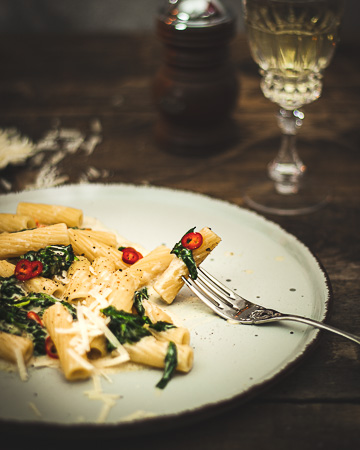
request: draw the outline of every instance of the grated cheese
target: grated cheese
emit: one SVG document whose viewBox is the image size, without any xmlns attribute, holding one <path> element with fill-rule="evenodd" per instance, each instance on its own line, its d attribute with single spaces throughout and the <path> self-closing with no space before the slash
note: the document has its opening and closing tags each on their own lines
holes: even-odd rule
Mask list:
<svg viewBox="0 0 360 450">
<path fill-rule="evenodd" d="M 28 404 L 30 408 L 35 414 L 37 417 L 41 418 L 42 416 L 41 412 L 39 410 L 36 405 L 32 402 L 28 402 Z"/>
<path fill-rule="evenodd" d="M 83 312 L 82 306 L 78 304 L 77 309 L 77 317 L 80 331 L 82 348 L 83 348 L 83 353 L 90 351 L 90 343 L 88 330 L 87 325 L 85 322 L 85 318 Z"/>
<path fill-rule="evenodd" d="M 76 305 L 78 321 L 72 321 L 72 326 L 68 328 L 56 328 L 56 332 L 63 334 L 72 334 L 74 335 L 70 342 L 70 344 L 79 355 L 84 354 L 90 351 L 90 343 L 93 338 L 102 335 L 103 333 L 96 324 L 86 319 L 83 310 L 87 307 L 80 305 Z"/>
<path fill-rule="evenodd" d="M 112 291 L 112 289 L 108 287 L 109 288 L 105 288 L 102 286 L 96 285 L 98 286 L 94 286 L 89 292 L 89 295 L 94 298 L 97 303 L 93 306 L 93 309 L 98 308 L 104 308 L 108 306 L 109 306 L 109 301 L 108 303 L 107 298 Z"/>
<path fill-rule="evenodd" d="M 116 348 L 118 352 L 123 358 L 123 362 L 128 361 L 130 358 L 128 353 L 121 344 L 116 337 L 106 325 L 104 319 L 97 315 L 87 307 L 83 306 L 83 311 L 85 316 L 91 321 L 101 330 L 112 345 Z"/>
<path fill-rule="evenodd" d="M 84 391 L 84 395 L 85 395 L 91 400 L 98 400 L 104 402 L 96 422 L 99 423 L 104 423 L 107 418 L 110 411 L 113 406 L 115 406 L 117 398 L 118 399 L 122 397 L 118 394 L 104 393 L 101 386 L 100 380 L 98 376 L 94 375 L 93 378 L 94 389 L 89 391 Z"/>
<path fill-rule="evenodd" d="M 55 331 L 60 334 L 74 334 L 78 333 L 78 330 L 74 327 L 70 327 L 72 328 L 55 328 Z"/>
<path fill-rule="evenodd" d="M 129 359 L 124 360 L 124 356 L 122 353 L 118 353 L 118 350 L 115 350 L 113 353 L 118 355 L 107 358 L 102 358 L 93 362 L 94 366 L 98 369 L 105 368 L 114 367 L 118 365 L 128 361 Z"/>
<path fill-rule="evenodd" d="M 60 364 L 59 359 L 54 359 L 47 356 L 38 356 L 32 360 L 31 366 L 35 368 L 36 369 L 45 367 L 60 368 Z"/>
<path fill-rule="evenodd" d="M 23 355 L 20 349 L 16 348 L 14 348 L 15 358 L 16 356 L 16 362 L 18 370 L 19 375 L 21 380 L 23 381 L 27 381 L 28 377 L 28 375 L 26 365 L 24 360 Z"/>
</svg>

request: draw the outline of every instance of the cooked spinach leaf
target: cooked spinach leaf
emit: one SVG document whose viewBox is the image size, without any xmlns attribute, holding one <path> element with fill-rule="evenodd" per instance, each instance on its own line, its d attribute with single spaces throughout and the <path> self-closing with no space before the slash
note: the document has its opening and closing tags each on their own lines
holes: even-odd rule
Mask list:
<svg viewBox="0 0 360 450">
<path fill-rule="evenodd" d="M 112 306 L 100 310 L 105 316 L 110 317 L 109 328 L 121 344 L 128 343 L 133 344 L 147 336 L 151 336 L 150 328 L 160 332 L 172 328 L 176 326 L 161 320 L 153 324 L 148 316 L 146 316 L 145 309 L 142 304 L 142 301 L 149 298 L 147 290 L 148 289 L 144 288 L 134 294 L 134 305 L 138 314 L 133 314 L 118 310 Z M 163 389 L 170 380 L 177 365 L 177 349 L 174 343 L 170 342 L 165 359 L 165 366 L 163 376 L 157 386 Z M 113 350 L 114 346 L 108 341 L 108 349 Z"/>
<path fill-rule="evenodd" d="M 46 329 L 34 320 L 27 317 L 27 311 L 24 309 L 10 306 L 5 304 L 0 309 L 0 330 L 15 335 L 27 337 L 33 341 L 34 347 L 34 355 L 43 355 L 46 353 L 45 348 L 45 341 L 47 334 Z"/>
<path fill-rule="evenodd" d="M 0 276 L 0 330 L 15 335 L 27 337 L 33 341 L 34 347 L 34 355 L 40 355 L 45 354 L 45 339 L 47 335 L 47 331 L 43 326 L 27 316 L 29 310 L 35 310 L 41 319 L 45 310 L 58 301 L 53 297 L 43 293 L 26 293 L 21 283 L 13 276 L 6 278 Z M 74 318 L 76 318 L 76 311 L 74 307 L 66 302 L 60 302 L 67 308 Z"/>
<path fill-rule="evenodd" d="M 134 299 L 134 306 L 136 310 L 139 315 L 140 316 L 144 318 L 146 317 L 146 313 L 142 302 L 149 299 L 149 295 L 146 287 L 145 287 L 140 290 L 135 292 Z M 146 320 L 149 318 L 145 319 Z"/>
<path fill-rule="evenodd" d="M 145 326 L 144 317 L 118 310 L 111 306 L 101 310 L 105 315 L 111 318 L 110 322 L 108 325 L 109 328 L 117 338 L 121 344 L 127 343 L 134 344 L 146 336 L 150 336 L 151 334 Z M 163 375 L 161 379 L 156 386 L 162 389 L 165 388 L 172 377 L 177 365 L 177 348 L 175 343 L 169 341 L 169 344 L 165 358 L 165 365 Z M 173 325 L 165 322 L 157 322 L 159 330 L 157 331 L 162 331 L 168 327 L 174 327 Z M 108 347 L 110 351 L 114 348 L 110 342 L 108 342 Z M 156 324 L 149 325 L 155 328 Z"/>
<path fill-rule="evenodd" d="M 141 316 L 130 313 L 124 311 L 120 311 L 112 306 L 106 308 L 101 310 L 104 315 L 110 317 L 110 321 L 108 327 L 117 338 L 121 344 L 128 343 L 135 343 L 144 337 L 152 334 L 144 326 L 144 321 Z M 109 350 L 114 348 L 110 342 L 109 345 Z"/>
<path fill-rule="evenodd" d="M 43 293 L 27 293 L 24 288 L 21 282 L 18 281 L 14 275 L 10 277 L 0 277 L 0 309 L 5 304 L 13 307 L 26 309 L 27 311 L 35 307 L 39 311 L 38 315 L 42 316 L 44 310 L 59 300 L 50 295 Z M 69 303 L 62 301 L 61 303 L 66 307 L 73 316 L 76 314 L 76 309 Z"/>
<path fill-rule="evenodd" d="M 43 265 L 43 270 L 41 276 L 50 278 L 56 275 L 61 275 L 63 271 L 67 271 L 72 263 L 76 259 L 71 245 L 67 246 L 61 245 L 51 245 L 37 251 L 30 251 L 23 255 L 20 259 L 26 259 L 30 261 L 40 261 Z"/>
<path fill-rule="evenodd" d="M 14 304 L 19 301 L 19 299 L 26 295 L 26 292 L 21 283 L 17 280 L 14 275 L 9 277 L 0 277 L 0 300 L 1 300 L 10 304 Z"/>
<path fill-rule="evenodd" d="M 197 267 L 194 260 L 193 255 L 191 250 L 184 247 L 181 243 L 181 238 L 180 241 L 174 245 L 173 249 L 170 252 L 174 254 L 184 262 L 187 267 L 188 268 L 190 277 L 194 280 L 197 278 Z M 184 234 L 184 236 L 190 232 L 194 232 L 195 228 L 195 227 L 191 228 L 188 232 Z"/>
<path fill-rule="evenodd" d="M 169 329 L 175 328 L 177 327 L 173 324 L 163 321 L 158 321 L 154 323 L 152 323 L 150 324 L 150 328 L 154 329 L 156 331 L 160 332 L 165 331 Z"/>
<path fill-rule="evenodd" d="M 171 341 L 170 340 L 165 358 L 165 365 L 163 375 L 161 379 L 157 384 L 156 387 L 163 389 L 167 386 L 168 382 L 170 381 L 177 366 L 178 361 L 177 356 L 177 348 L 175 343 Z"/>
<path fill-rule="evenodd" d="M 144 324 L 148 324 L 150 328 L 152 328 L 157 331 L 165 331 L 171 328 L 176 328 L 176 326 L 170 323 L 164 321 L 160 321 L 153 323 L 147 315 L 145 309 L 143 305 L 143 301 L 149 299 L 149 295 L 146 286 L 140 290 L 135 292 L 134 299 L 134 307 L 137 312 L 142 318 Z"/>
</svg>

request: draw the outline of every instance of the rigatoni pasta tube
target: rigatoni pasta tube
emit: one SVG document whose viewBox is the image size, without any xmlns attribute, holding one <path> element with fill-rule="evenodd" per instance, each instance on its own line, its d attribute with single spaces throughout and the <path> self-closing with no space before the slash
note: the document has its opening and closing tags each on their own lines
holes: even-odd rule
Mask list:
<svg viewBox="0 0 360 450">
<path fill-rule="evenodd" d="M 77 235 L 82 235 L 92 240 L 95 239 L 95 240 L 112 247 L 118 247 L 117 242 L 116 235 L 113 233 L 105 231 L 91 230 L 81 229 L 76 230 Z"/>
<path fill-rule="evenodd" d="M 96 279 L 96 284 L 106 282 L 110 280 L 112 273 L 114 273 L 116 269 L 115 270 L 115 265 L 114 261 L 105 257 L 98 257 L 92 262 L 91 267 L 91 271 Z"/>
<path fill-rule="evenodd" d="M 154 367 L 162 368 L 164 367 L 165 357 L 168 349 L 169 341 L 161 341 L 152 336 L 148 336 L 143 338 L 139 341 L 133 344 L 124 344 L 124 347 L 129 354 L 131 361 Z M 178 362 L 176 370 L 183 372 L 188 372 L 191 370 L 193 363 L 193 349 L 188 345 L 176 345 L 177 349 L 177 356 Z"/>
<path fill-rule="evenodd" d="M 126 272 L 131 274 L 136 277 L 139 281 L 139 288 L 149 284 L 152 280 L 156 279 L 169 265 L 173 259 L 174 259 L 175 255 L 170 253 L 171 251 L 170 249 L 163 245 L 157 247 L 145 256 L 137 261 L 137 262 L 128 268 Z"/>
<path fill-rule="evenodd" d="M 65 288 L 62 284 L 54 280 L 49 279 L 44 277 L 38 276 L 24 282 L 24 284 L 28 292 L 42 293 L 55 296 L 55 297 L 60 298 Z"/>
<path fill-rule="evenodd" d="M 27 338 L 20 336 L 14 335 L 4 332 L 0 332 L 0 358 L 8 361 L 13 363 L 17 363 L 17 352 L 18 350 L 21 354 L 25 363 L 29 361 L 33 353 L 33 344 L 31 340 Z"/>
<path fill-rule="evenodd" d="M 133 265 L 122 271 L 118 271 L 113 274 L 111 278 L 111 282 L 109 286 L 112 291 L 108 297 L 108 302 L 119 310 L 124 310 L 131 313 L 135 291 L 148 284 L 154 278 L 155 278 L 167 268 L 174 255 L 170 255 L 170 250 L 164 246 L 160 246 L 139 260 Z M 168 320 L 164 318 L 163 320 Z"/>
<path fill-rule="evenodd" d="M 170 253 L 171 250 L 164 245 L 161 245 L 153 250 L 134 264 L 128 268 L 126 272 L 130 273 L 129 272 L 139 279 L 139 288 L 146 286 L 159 276 L 168 267 L 171 262 L 176 256 Z"/>
<path fill-rule="evenodd" d="M 37 251 L 49 245 L 69 245 L 70 243 L 67 227 L 63 222 L 58 224 L 14 233 L 6 233 L 0 234 L 0 259 L 4 259 L 21 256 L 22 255 L 29 251 Z"/>
<path fill-rule="evenodd" d="M 103 357 L 108 353 L 107 348 L 107 343 L 106 339 L 104 335 L 100 335 L 93 338 L 90 343 L 90 350 L 91 351 L 87 352 L 87 356 L 90 360 L 97 359 Z"/>
<path fill-rule="evenodd" d="M 74 335 L 61 332 L 65 330 L 72 328 L 72 317 L 61 303 L 57 302 L 46 310 L 43 316 L 43 321 L 50 336 L 56 348 L 59 358 L 60 363 L 66 379 L 71 380 L 86 379 L 90 377 L 92 372 L 92 367 L 85 355 L 81 355 L 75 351 L 71 344 L 71 341 Z"/>
<path fill-rule="evenodd" d="M 68 302 L 72 302 L 79 301 L 85 299 L 88 295 L 91 288 L 91 280 L 92 276 L 90 270 L 90 262 L 84 257 L 79 257 L 78 260 L 73 262 L 70 267 L 67 274 L 68 282 L 65 286 L 64 290 L 62 294 L 62 298 Z"/>
<path fill-rule="evenodd" d="M 78 258 L 73 261 L 69 268 L 67 273 L 67 277 L 70 279 L 78 270 L 86 270 L 88 274 L 90 271 L 90 262 L 87 258 L 83 256 L 79 256 Z"/>
<path fill-rule="evenodd" d="M 13 275 L 15 270 L 15 265 L 5 260 L 0 260 L 0 277 L 9 277 Z"/>
<path fill-rule="evenodd" d="M 110 305 L 114 306 L 117 310 L 123 310 L 127 312 L 131 312 L 133 304 L 135 291 L 138 289 L 138 279 L 132 276 L 132 274 L 126 271 L 123 277 L 121 272 L 115 272 L 112 276 L 112 280 L 110 286 L 111 292 L 108 296 L 107 299 Z"/>
<path fill-rule="evenodd" d="M 83 219 L 83 214 L 82 210 L 65 206 L 43 204 L 39 203 L 20 202 L 17 207 L 17 214 L 27 215 L 42 224 L 49 224 L 65 223 L 69 227 L 77 227 L 81 226 Z"/>
<path fill-rule="evenodd" d="M 116 269 L 125 269 L 128 267 L 122 260 L 122 252 L 113 247 L 107 245 L 99 241 L 92 239 L 87 236 L 80 233 L 76 230 L 69 229 L 68 233 L 70 238 L 71 244 L 76 255 L 84 255 L 91 263 L 98 257 L 105 257 L 113 261 L 115 264 Z"/>
<path fill-rule="evenodd" d="M 189 272 L 184 262 L 178 258 L 174 258 L 168 267 L 156 281 L 153 286 L 155 290 L 167 304 L 171 304 L 184 284 L 182 276 L 187 277 L 189 276 Z M 202 245 L 198 248 L 193 250 L 192 252 L 194 260 L 197 266 L 203 261 L 218 244 L 222 239 L 209 228 L 205 227 L 199 231 L 203 238 Z"/>
<path fill-rule="evenodd" d="M 114 262 L 108 259 L 109 258 L 99 257 L 94 260 L 90 267 L 91 278 L 90 280 L 91 284 L 89 292 L 84 301 L 87 306 L 91 304 L 95 301 L 97 301 L 97 305 L 95 307 L 103 303 L 106 299 L 111 291 L 112 280 L 115 270 L 115 266 Z"/>
<path fill-rule="evenodd" d="M 155 323 L 159 321 L 165 321 L 163 322 L 173 323 L 172 318 L 162 309 L 154 303 L 148 300 L 144 299 L 142 301 L 142 305 L 145 311 L 145 315 L 150 319 L 152 323 Z"/>
<path fill-rule="evenodd" d="M 16 214 L 0 213 L 0 232 L 11 232 L 18 231 L 31 228 L 35 228 L 36 226 L 35 220 L 29 216 Z"/>
<path fill-rule="evenodd" d="M 184 327 L 178 327 L 170 328 L 164 331 L 157 331 L 150 327 L 149 326 L 149 330 L 154 337 L 159 340 L 168 341 L 172 341 L 176 344 L 189 345 L 190 343 L 190 333 L 188 329 Z"/>
</svg>

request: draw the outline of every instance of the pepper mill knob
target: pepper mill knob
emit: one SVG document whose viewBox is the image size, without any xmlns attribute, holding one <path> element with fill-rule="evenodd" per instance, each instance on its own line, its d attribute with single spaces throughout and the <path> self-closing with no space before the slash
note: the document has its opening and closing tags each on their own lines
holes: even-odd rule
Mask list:
<svg viewBox="0 0 360 450">
<path fill-rule="evenodd" d="M 236 142 L 237 128 L 231 116 L 237 102 L 239 85 L 235 69 L 229 58 L 229 44 L 236 31 L 236 23 L 234 15 L 217 0 L 169 0 L 159 14 L 156 21 L 157 34 L 164 46 L 164 61 L 154 79 L 153 88 L 154 99 L 159 115 L 155 128 L 155 137 L 160 146 L 169 152 L 177 154 L 203 156 L 224 150 Z"/>
</svg>

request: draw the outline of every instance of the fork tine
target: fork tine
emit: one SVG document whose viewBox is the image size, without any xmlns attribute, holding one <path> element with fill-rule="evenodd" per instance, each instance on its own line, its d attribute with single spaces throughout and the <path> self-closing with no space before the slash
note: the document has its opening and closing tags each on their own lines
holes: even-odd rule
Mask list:
<svg viewBox="0 0 360 450">
<path fill-rule="evenodd" d="M 195 284 L 200 282 L 202 287 L 208 296 L 212 296 L 216 295 L 217 299 L 219 298 L 229 306 L 233 308 L 237 307 L 232 300 L 234 297 L 233 292 L 229 290 L 211 275 L 207 272 L 202 269 L 200 271 L 198 267 L 198 277 Z"/>
<path fill-rule="evenodd" d="M 221 291 L 227 295 L 229 297 L 235 300 L 235 295 L 233 291 L 223 284 L 217 279 L 204 269 L 200 267 L 198 267 L 198 275 L 201 280 L 206 284 L 208 285 L 208 282 L 205 282 L 205 278 L 211 281 L 213 286 L 215 286 L 217 292 L 221 292 Z M 222 294 L 218 294 L 222 296 L 224 295 Z"/>
<path fill-rule="evenodd" d="M 237 310 L 241 310 L 249 306 L 251 302 L 233 291 L 229 288 L 223 284 L 216 278 L 204 269 L 198 266 L 198 279 L 200 280 L 210 288 L 218 293 L 219 296 L 225 300 Z"/>
<path fill-rule="evenodd" d="M 217 314 L 226 319 L 232 319 L 231 310 L 229 313 L 229 306 L 222 302 L 219 297 L 215 296 L 207 289 L 206 289 L 197 282 L 194 281 L 194 280 L 182 277 L 183 280 L 193 293 L 209 307 Z"/>
</svg>

